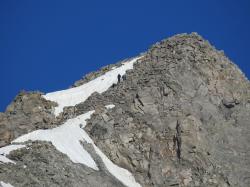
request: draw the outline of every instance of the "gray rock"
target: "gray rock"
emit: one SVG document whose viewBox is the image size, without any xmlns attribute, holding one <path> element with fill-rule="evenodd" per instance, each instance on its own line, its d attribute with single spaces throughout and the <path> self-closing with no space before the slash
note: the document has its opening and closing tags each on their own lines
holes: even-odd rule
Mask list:
<svg viewBox="0 0 250 187">
<path fill-rule="evenodd" d="M 102 95 L 107 98 L 117 107 L 107 114 L 115 121 L 111 123 L 107 121 L 103 123 L 103 119 L 98 116 L 103 114 L 94 115 L 90 121 L 95 121 L 96 125 L 101 124 L 107 127 L 108 141 L 103 141 L 97 136 L 90 134 L 97 144 L 110 158 L 115 163 L 129 169 L 136 177 L 142 186 L 169 186 L 173 185 L 182 186 L 250 186 L 248 180 L 250 164 L 249 158 L 250 154 L 249 147 L 250 134 L 246 124 L 249 119 L 249 108 L 245 108 L 246 102 L 249 97 L 249 82 L 241 72 L 221 53 L 217 51 L 197 34 L 188 35 L 184 34 L 175 36 L 154 45 L 142 60 L 135 65 L 134 71 L 127 73 L 127 80 L 118 87 L 115 93 L 109 90 Z M 180 123 L 180 129 L 178 133 L 176 129 L 177 119 Z M 86 129 L 94 129 L 97 127 L 89 124 Z M 138 93 L 140 100 L 134 97 Z M 127 119 L 132 118 L 133 122 Z M 242 116 L 240 120 L 237 116 Z M 114 146 L 113 142 L 117 142 Z"/>
<path fill-rule="evenodd" d="M 0 114 L 0 146 L 4 146 L 16 137 L 35 129 L 51 128 L 59 125 L 67 119 L 72 118 L 91 110 L 95 110 L 85 129 L 100 149 L 117 165 L 129 170 L 143 187 L 188 186 L 214 187 L 219 186 L 239 186 L 246 187 L 250 186 L 250 128 L 250 84 L 242 72 L 222 52 L 217 50 L 195 32 L 190 34 L 180 34 L 159 42 L 152 46 L 134 66 L 133 70 L 126 71 L 126 80 L 109 89 L 102 94 L 94 93 L 84 102 L 72 107 L 66 107 L 61 115 L 56 118 L 51 113 L 55 104 L 44 100 L 39 93 L 30 93 L 20 94 L 8 108 L 6 112 Z M 49 143 L 41 142 L 34 142 L 29 150 L 23 149 L 11 152 L 10 158 L 16 161 L 18 165 L 6 164 L 0 165 L 0 179 L 17 186 L 122 186 L 103 166 L 98 172 L 79 164 L 74 164 L 64 155 L 55 150 Z M 73 86 L 79 86 L 99 76 L 112 69 L 112 67 L 121 65 L 121 61 L 117 64 L 108 66 L 97 72 L 91 73 L 84 78 L 76 82 Z M 104 165 L 89 146 L 89 151 L 100 166 Z M 116 106 L 110 111 L 104 107 L 110 103 Z M 27 165 L 26 170 L 22 169 L 23 165 Z"/>
<path fill-rule="evenodd" d="M 82 186 L 91 187 L 98 187 L 102 186 L 109 187 L 122 187 L 124 186 L 102 168 L 98 171 L 92 169 L 85 166 L 81 164 L 76 164 L 71 162 L 67 156 L 57 151 L 54 146 L 49 143 L 45 142 L 35 142 L 28 146 L 29 149 L 24 148 L 19 150 L 13 151 L 8 157 L 16 162 L 16 164 L 7 164 L 1 165 L 0 170 L 0 180 L 5 181 L 5 183 L 9 183 L 16 187 L 29 187 L 50 186 L 54 187 L 65 186 L 71 186 L 78 187 Z"/>
<path fill-rule="evenodd" d="M 37 129 L 45 129 L 52 128 L 56 126 L 56 120 L 52 112 L 53 111 L 53 107 L 57 104 L 46 100 L 42 97 L 42 93 L 38 92 L 29 92 L 21 91 L 16 97 L 12 103 L 8 106 L 5 113 L 0 116 L 0 147 L 4 146 L 10 143 L 14 139 L 24 134 Z"/>
</svg>

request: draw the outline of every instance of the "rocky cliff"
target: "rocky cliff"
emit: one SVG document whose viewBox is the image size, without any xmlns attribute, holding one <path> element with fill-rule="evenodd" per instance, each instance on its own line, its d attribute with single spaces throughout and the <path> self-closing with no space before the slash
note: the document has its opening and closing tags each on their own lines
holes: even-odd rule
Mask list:
<svg viewBox="0 0 250 187">
<path fill-rule="evenodd" d="M 88 75 L 74 84 L 70 90 L 45 95 L 38 92 L 21 92 L 8 107 L 5 113 L 0 113 L 0 182 L 0 186 L 12 185 L 16 187 L 21 186 L 85 186 L 94 187 L 105 186 L 109 187 L 118 186 L 164 187 L 169 186 L 220 186 L 224 187 L 233 186 L 246 187 L 250 186 L 250 83 L 237 66 L 230 61 L 222 52 L 217 50 L 196 33 L 177 35 L 157 43 L 146 52 L 135 58 L 126 60 L 103 68 L 99 71 Z M 117 83 L 117 74 L 124 74 L 123 79 Z"/>
</svg>

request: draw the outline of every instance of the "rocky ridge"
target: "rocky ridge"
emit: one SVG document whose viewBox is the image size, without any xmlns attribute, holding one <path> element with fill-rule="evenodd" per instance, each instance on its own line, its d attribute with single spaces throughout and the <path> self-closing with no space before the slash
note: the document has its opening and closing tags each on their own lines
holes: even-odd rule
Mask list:
<svg viewBox="0 0 250 187">
<path fill-rule="evenodd" d="M 126 72 L 126 80 L 112 87 L 102 94 L 94 93 L 84 102 L 71 107 L 66 107 L 63 112 L 57 118 L 52 114 L 56 103 L 45 100 L 40 92 L 20 93 L 6 111 L 0 115 L 0 146 L 4 146 L 21 135 L 37 129 L 46 129 L 58 126 L 68 119 L 72 118 L 91 110 L 95 110 L 85 129 L 98 147 L 116 164 L 132 173 L 139 184 L 144 187 L 187 186 L 250 186 L 250 147 L 248 143 L 250 139 L 249 123 L 250 117 L 250 86 L 249 82 L 239 68 L 226 57 L 223 52 L 217 50 L 195 32 L 191 34 L 181 34 L 159 42 L 152 46 L 134 66 L 134 69 Z M 25 148 L 10 152 L 9 158 L 17 164 L 0 164 L 0 180 L 7 182 L 16 186 L 79 186 L 124 186 L 110 174 L 89 145 L 89 151 L 98 163 L 102 166 L 99 171 L 95 171 L 83 165 L 72 163 L 67 156 L 57 151 L 49 142 L 28 142 L 29 149 Z M 108 66 L 96 73 L 89 74 L 86 78 L 76 82 L 73 87 L 81 85 L 120 65 L 120 64 Z M 105 106 L 113 103 L 114 108 L 108 110 Z"/>
</svg>

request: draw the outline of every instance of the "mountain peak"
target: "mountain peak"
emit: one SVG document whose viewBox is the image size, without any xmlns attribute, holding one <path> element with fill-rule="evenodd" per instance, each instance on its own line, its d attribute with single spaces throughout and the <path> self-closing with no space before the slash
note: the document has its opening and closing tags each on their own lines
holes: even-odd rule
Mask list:
<svg viewBox="0 0 250 187">
<path fill-rule="evenodd" d="M 3 170 L 0 174 L 1 185 L 7 183 L 17 186 L 82 186 L 97 187 L 105 185 L 110 186 L 148 187 L 169 186 L 248 186 L 250 182 L 248 176 L 250 152 L 249 142 L 250 84 L 238 67 L 229 60 L 222 52 L 215 49 L 211 44 L 196 33 L 184 34 L 176 35 L 156 43 L 146 52 L 141 55 L 104 67 L 100 71 L 91 73 L 79 80 L 70 89 L 44 94 L 37 92 L 28 93 L 24 92 L 18 96 L 8 108 L 7 112 L 0 115 L 0 160 Z"/>
</svg>

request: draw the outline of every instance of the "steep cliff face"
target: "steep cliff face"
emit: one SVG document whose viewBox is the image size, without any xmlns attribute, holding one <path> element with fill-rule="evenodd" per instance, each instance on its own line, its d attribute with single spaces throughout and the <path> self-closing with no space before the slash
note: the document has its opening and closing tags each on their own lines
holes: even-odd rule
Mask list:
<svg viewBox="0 0 250 187">
<path fill-rule="evenodd" d="M 147 187 L 184 186 L 250 186 L 250 125 L 250 84 L 237 66 L 196 33 L 177 35 L 155 44 L 145 53 L 139 57 L 108 66 L 95 73 L 91 73 L 85 78 L 76 82 L 73 89 L 65 91 L 43 95 L 39 93 L 21 93 L 0 117 L 0 146 L 5 146 L 0 149 L 2 164 L 0 162 L 0 181 L 17 186 L 139 186 Z M 127 75 L 117 84 L 117 74 Z M 37 129 L 48 129 L 40 131 L 30 132 Z M 6 149 L 15 151 L 9 153 Z M 15 148 L 9 146 L 20 146 Z"/>
</svg>

